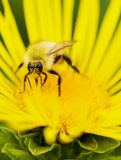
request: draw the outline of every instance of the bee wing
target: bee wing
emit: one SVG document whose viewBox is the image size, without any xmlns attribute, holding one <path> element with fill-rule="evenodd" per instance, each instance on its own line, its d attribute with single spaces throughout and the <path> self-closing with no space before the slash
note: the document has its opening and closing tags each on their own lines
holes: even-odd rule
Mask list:
<svg viewBox="0 0 121 160">
<path fill-rule="evenodd" d="M 50 55 L 56 53 L 56 52 L 68 47 L 72 46 L 76 41 L 68 41 L 70 42 L 65 42 L 59 43 L 53 47 L 53 48 L 48 51 L 47 55 Z"/>
</svg>

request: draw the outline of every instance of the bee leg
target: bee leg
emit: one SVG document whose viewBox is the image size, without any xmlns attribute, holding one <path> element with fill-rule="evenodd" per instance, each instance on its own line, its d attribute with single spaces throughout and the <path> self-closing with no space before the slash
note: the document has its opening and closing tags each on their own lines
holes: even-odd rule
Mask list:
<svg viewBox="0 0 121 160">
<path fill-rule="evenodd" d="M 40 74 L 40 78 L 41 86 L 42 88 L 42 76 Z"/>
<path fill-rule="evenodd" d="M 59 56 L 56 56 L 54 60 L 54 64 L 59 61 L 59 60 L 61 57 L 61 55 L 57 55 Z"/>
<path fill-rule="evenodd" d="M 36 77 L 35 80 L 36 85 L 38 85 L 38 77 Z"/>
<path fill-rule="evenodd" d="M 15 72 L 16 74 L 21 67 L 22 67 L 24 63 L 22 62 L 18 67 L 16 71 Z"/>
<path fill-rule="evenodd" d="M 58 76 L 58 93 L 60 97 L 61 95 L 61 86 L 60 88 L 61 82 L 62 80 L 60 75 L 56 72 L 57 71 L 52 70 L 47 71 L 50 73 Z"/>
<path fill-rule="evenodd" d="M 45 76 L 43 81 L 42 86 L 44 85 L 47 79 L 47 74 L 44 72 L 41 73 Z"/>
<path fill-rule="evenodd" d="M 42 77 L 39 73 L 38 75 L 39 76 L 35 78 L 35 82 L 37 86 L 38 84 L 38 80 L 40 77 L 40 82 L 42 87 Z"/>
<path fill-rule="evenodd" d="M 67 62 L 67 64 L 73 68 L 73 70 L 77 72 L 78 73 L 80 73 L 78 69 L 77 70 L 76 66 L 73 66 L 72 63 L 71 59 L 68 57 L 64 55 L 62 55 L 63 59 Z"/>
<path fill-rule="evenodd" d="M 23 91 L 25 91 L 26 85 L 26 83 L 27 79 L 32 90 L 32 87 L 30 81 L 28 77 L 28 75 L 32 73 L 33 72 L 29 72 L 25 75 L 24 80 L 24 87 Z"/>
</svg>

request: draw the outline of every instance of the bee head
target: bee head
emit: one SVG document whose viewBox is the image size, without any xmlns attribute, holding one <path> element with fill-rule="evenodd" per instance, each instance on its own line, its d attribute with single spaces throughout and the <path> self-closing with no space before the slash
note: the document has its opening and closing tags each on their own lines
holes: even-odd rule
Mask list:
<svg viewBox="0 0 121 160">
<path fill-rule="evenodd" d="M 42 72 L 43 67 L 41 62 L 36 62 L 32 63 L 34 62 L 29 62 L 28 64 L 28 68 L 29 72 L 37 71 L 35 72 L 38 73 L 38 74 Z"/>
</svg>

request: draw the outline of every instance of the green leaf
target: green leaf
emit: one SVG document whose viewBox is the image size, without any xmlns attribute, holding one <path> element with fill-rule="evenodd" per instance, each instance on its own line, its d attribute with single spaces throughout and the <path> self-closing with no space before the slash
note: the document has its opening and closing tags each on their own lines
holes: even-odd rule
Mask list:
<svg viewBox="0 0 121 160">
<path fill-rule="evenodd" d="M 10 158 L 6 155 L 1 153 L 0 156 L 0 160 L 10 160 Z"/>
<path fill-rule="evenodd" d="M 26 137 L 25 139 L 25 143 L 27 146 L 29 152 L 38 159 L 41 160 L 60 160 L 60 155 L 61 157 L 60 150 L 60 145 L 58 144 L 54 144 L 50 146 L 48 146 L 43 143 L 42 145 L 38 142 L 39 140 L 39 138 L 37 142 L 37 137 Z"/>
<path fill-rule="evenodd" d="M 108 153 L 100 154 L 96 154 L 96 153 L 92 155 L 91 159 L 89 160 L 121 160 L 121 159 L 117 159 L 116 157 L 112 157 L 110 153 L 111 152 L 106 152 Z M 85 160 L 86 160 L 86 159 L 85 158 Z"/>
<path fill-rule="evenodd" d="M 52 149 L 58 148 L 60 151 L 60 146 L 58 144 L 54 144 L 50 146 L 41 146 L 36 143 L 32 138 L 30 139 L 31 138 L 27 138 L 26 141 L 26 143 L 28 147 L 28 149 L 31 153 L 33 155 L 37 156 L 48 152 L 54 150 Z"/>
<path fill-rule="evenodd" d="M 79 160 L 88 160 L 86 159 L 93 160 L 121 160 L 121 144 L 120 146 L 112 150 L 110 150 L 104 153 L 94 153 L 93 151 L 93 154 L 85 156 L 81 156 L 81 159 Z"/>
<path fill-rule="evenodd" d="M 116 140 L 109 138 L 95 135 L 87 134 L 84 135 L 80 138 L 82 139 L 77 140 L 81 148 L 85 148 L 84 149 L 92 151 L 96 153 L 104 153 L 108 151 L 112 150 L 116 148 L 120 145 L 120 142 L 117 140 Z"/>
<path fill-rule="evenodd" d="M 98 147 L 98 145 L 96 141 L 94 136 L 90 134 L 86 134 L 82 136 L 81 139 L 77 140 L 78 144 L 79 142 L 80 147 L 85 149 L 93 151 L 97 149 Z"/>
<path fill-rule="evenodd" d="M 34 131 L 22 132 L 21 132 L 18 134 L 21 139 L 23 139 L 23 140 L 25 144 L 29 142 L 28 141 L 29 139 L 33 139 L 33 141 L 34 141 L 41 146 L 42 144 L 43 146 L 43 143 L 44 139 L 43 134 L 41 130 L 35 130 L 34 128 Z"/>
<path fill-rule="evenodd" d="M 121 159 L 113 159 L 115 158 L 111 156 L 111 151 L 101 154 L 95 153 L 94 152 L 90 154 L 85 155 L 81 155 L 78 159 L 79 160 L 121 160 Z"/>
<path fill-rule="evenodd" d="M 121 157 L 111 157 L 113 156 L 109 157 L 109 160 L 121 160 Z M 105 160 L 107 160 L 106 158 Z"/>
<path fill-rule="evenodd" d="M 65 159 L 73 159 L 77 157 L 80 153 L 80 147 L 78 143 L 77 142 L 76 140 L 75 142 L 74 142 L 67 144 L 61 144 L 61 152 L 62 158 L 61 156 L 62 160 Z"/>
<path fill-rule="evenodd" d="M 19 139 L 18 139 L 16 134 L 12 131 L 9 129 L 4 127 L 0 127 L 0 151 L 6 143 L 17 144 L 19 144 Z"/>
<path fill-rule="evenodd" d="M 38 156 L 37 155 L 38 160 L 64 160 L 59 158 L 62 156 L 60 154 L 60 150 L 59 152 L 58 148 L 56 148 L 46 153 L 42 154 Z"/>
<path fill-rule="evenodd" d="M 32 132 L 20 132 L 18 133 L 19 137 L 23 138 L 30 137 L 34 137 L 40 135 L 40 136 L 44 135 L 40 132 L 34 132 L 30 131 Z"/>
<path fill-rule="evenodd" d="M 121 160 L 121 144 L 120 146 L 113 150 L 111 153 L 112 158 L 115 158 L 117 160 Z"/>
<path fill-rule="evenodd" d="M 112 150 L 116 148 L 120 145 L 120 142 L 116 140 L 110 138 L 98 136 L 94 136 L 98 145 L 98 147 L 95 151 L 94 149 L 94 152 L 99 153 L 104 153 L 108 151 Z"/>
<path fill-rule="evenodd" d="M 78 160 L 82 160 L 86 158 L 86 160 L 88 156 L 89 158 L 91 154 L 92 156 L 92 151 L 83 149 L 84 148 L 81 148 L 81 152 L 80 153 L 77 157 Z"/>
<path fill-rule="evenodd" d="M 25 151 L 20 149 L 16 148 L 17 147 L 11 144 L 6 144 L 2 150 L 1 152 L 7 154 L 5 155 L 9 155 L 7 156 L 12 160 L 38 160 L 28 152 Z"/>
</svg>

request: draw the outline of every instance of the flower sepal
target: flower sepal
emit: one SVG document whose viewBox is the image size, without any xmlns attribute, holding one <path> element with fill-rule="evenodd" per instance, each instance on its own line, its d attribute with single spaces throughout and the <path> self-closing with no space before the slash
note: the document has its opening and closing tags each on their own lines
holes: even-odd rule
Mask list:
<svg viewBox="0 0 121 160">
<path fill-rule="evenodd" d="M 42 129 L 17 134 L 17 133 L 5 127 L 0 127 L 0 158 L 3 160 L 55 160 L 65 160 L 69 159 L 74 160 L 98 160 L 96 159 L 103 160 L 101 159 L 107 160 L 108 157 L 109 159 L 110 160 L 119 160 L 121 157 L 120 148 L 121 150 L 120 142 L 109 138 L 97 136 L 89 134 L 86 134 L 80 137 L 71 143 L 63 144 L 57 141 L 51 145 L 47 145 L 44 139 Z"/>
</svg>

